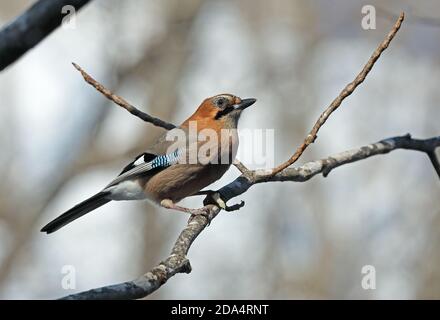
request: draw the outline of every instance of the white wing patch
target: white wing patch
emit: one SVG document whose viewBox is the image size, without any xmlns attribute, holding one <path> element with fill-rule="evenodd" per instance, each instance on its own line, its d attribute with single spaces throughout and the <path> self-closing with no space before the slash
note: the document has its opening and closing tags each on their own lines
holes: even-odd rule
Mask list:
<svg viewBox="0 0 440 320">
<path fill-rule="evenodd" d="M 141 165 L 141 164 L 145 163 L 144 156 L 139 157 L 136 161 L 135 159 L 135 162 L 132 164 L 135 166 Z"/>
</svg>

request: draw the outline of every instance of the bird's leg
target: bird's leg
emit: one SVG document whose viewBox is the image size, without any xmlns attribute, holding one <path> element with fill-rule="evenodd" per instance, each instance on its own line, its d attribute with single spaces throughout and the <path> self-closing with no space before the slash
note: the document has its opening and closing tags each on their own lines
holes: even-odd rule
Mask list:
<svg viewBox="0 0 440 320">
<path fill-rule="evenodd" d="M 195 196 L 208 195 L 215 192 L 216 191 L 210 190 L 203 190 L 199 191 L 195 193 L 190 195 L 191 196 Z"/>
<path fill-rule="evenodd" d="M 228 208 L 225 202 L 221 197 L 220 193 L 216 191 L 210 190 L 201 190 L 203 191 L 198 191 L 198 192 L 191 195 L 191 196 L 195 196 L 206 195 L 206 197 L 203 202 L 204 205 L 212 204 L 217 206 L 224 210 L 228 211 L 227 208 Z"/>
<path fill-rule="evenodd" d="M 202 208 L 194 209 L 184 207 L 176 205 L 171 199 L 165 199 L 160 202 L 161 206 L 168 209 L 172 209 L 190 214 L 191 216 L 202 215 L 209 219 L 208 214 L 209 216 L 209 213 L 206 208 Z"/>
<path fill-rule="evenodd" d="M 211 191 L 206 191 L 206 197 L 203 202 L 203 203 L 205 206 L 211 204 L 213 204 L 225 210 L 227 206 L 225 202 L 221 197 L 221 195 L 219 192 L 213 191 L 209 190 Z"/>
</svg>

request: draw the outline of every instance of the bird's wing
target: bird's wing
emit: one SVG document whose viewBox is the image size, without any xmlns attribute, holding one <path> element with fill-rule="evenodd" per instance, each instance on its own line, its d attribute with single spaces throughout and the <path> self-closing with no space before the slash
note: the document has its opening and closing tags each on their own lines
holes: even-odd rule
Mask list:
<svg viewBox="0 0 440 320">
<path fill-rule="evenodd" d="M 120 174 L 111 182 L 107 186 L 106 188 L 113 186 L 122 181 L 144 174 L 153 174 L 166 167 L 173 164 L 174 159 L 172 155 L 179 147 L 179 143 L 170 151 L 170 147 L 173 142 L 167 139 L 167 135 L 177 130 L 182 130 L 179 128 L 175 128 L 162 134 L 145 153 L 138 155 L 134 160 L 124 167 Z"/>
<path fill-rule="evenodd" d="M 156 172 L 174 164 L 178 163 L 179 159 L 180 153 L 179 149 L 176 150 L 170 153 L 162 155 L 156 155 L 149 153 L 145 153 L 140 155 L 132 162 L 124 168 L 120 175 L 111 182 L 106 188 L 113 186 L 117 184 L 122 181 L 137 177 L 155 172 Z"/>
<path fill-rule="evenodd" d="M 127 165 L 126 165 L 118 176 L 120 176 L 125 173 L 129 171 L 139 165 L 154 160 L 157 156 L 158 155 L 146 152 L 135 157 L 135 159 Z"/>
<path fill-rule="evenodd" d="M 189 154 L 195 154 L 197 157 L 197 149 L 206 142 L 202 141 L 199 141 L 197 136 L 187 135 L 187 129 L 175 128 L 160 136 L 156 142 L 147 152 L 140 155 L 123 169 L 119 176 L 114 179 L 106 188 L 113 186 L 122 181 L 143 176 L 154 174 L 172 165 L 179 163 L 182 159 L 184 163 L 188 163 L 189 159 L 188 158 Z M 177 136 L 173 134 L 174 130 L 180 130 L 180 140 L 173 140 L 166 136 L 171 134 L 171 138 Z M 216 157 L 216 151 L 211 154 L 212 158 Z M 187 139 L 182 139 L 182 132 L 184 137 Z"/>
</svg>

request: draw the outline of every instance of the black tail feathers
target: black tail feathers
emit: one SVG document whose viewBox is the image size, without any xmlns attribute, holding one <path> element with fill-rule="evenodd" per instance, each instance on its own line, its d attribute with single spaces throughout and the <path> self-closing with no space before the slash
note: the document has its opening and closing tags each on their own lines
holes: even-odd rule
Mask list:
<svg viewBox="0 0 440 320">
<path fill-rule="evenodd" d="M 78 204 L 55 219 L 42 228 L 40 232 L 45 232 L 49 234 L 59 229 L 69 223 L 77 219 L 95 209 L 111 201 L 111 200 L 105 197 L 109 195 L 109 192 L 101 192 L 97 194 Z"/>
</svg>

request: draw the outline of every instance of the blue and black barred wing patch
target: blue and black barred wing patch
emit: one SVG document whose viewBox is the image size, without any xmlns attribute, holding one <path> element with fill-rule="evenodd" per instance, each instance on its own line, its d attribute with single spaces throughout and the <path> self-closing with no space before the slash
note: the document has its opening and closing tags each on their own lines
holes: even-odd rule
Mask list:
<svg viewBox="0 0 440 320">
<path fill-rule="evenodd" d="M 155 155 L 147 153 L 141 155 L 136 158 L 133 162 L 126 166 L 119 176 L 109 184 L 109 186 L 114 185 L 120 182 L 129 178 L 137 176 L 150 172 L 155 169 L 161 169 L 178 163 L 179 159 L 180 153 L 177 148 L 175 151 L 169 154 L 163 155 Z"/>
<path fill-rule="evenodd" d="M 163 167 L 167 167 L 169 166 L 177 163 L 179 159 L 179 151 L 177 148 L 175 151 L 169 154 L 157 156 L 156 158 L 151 161 L 151 166 L 154 170 L 154 168 Z"/>
<path fill-rule="evenodd" d="M 145 163 L 149 162 L 153 160 L 157 157 L 157 155 L 149 153 L 143 153 L 135 157 L 135 159 L 125 167 L 123 169 L 119 175 L 119 176 L 129 171 L 139 165 Z"/>
</svg>

